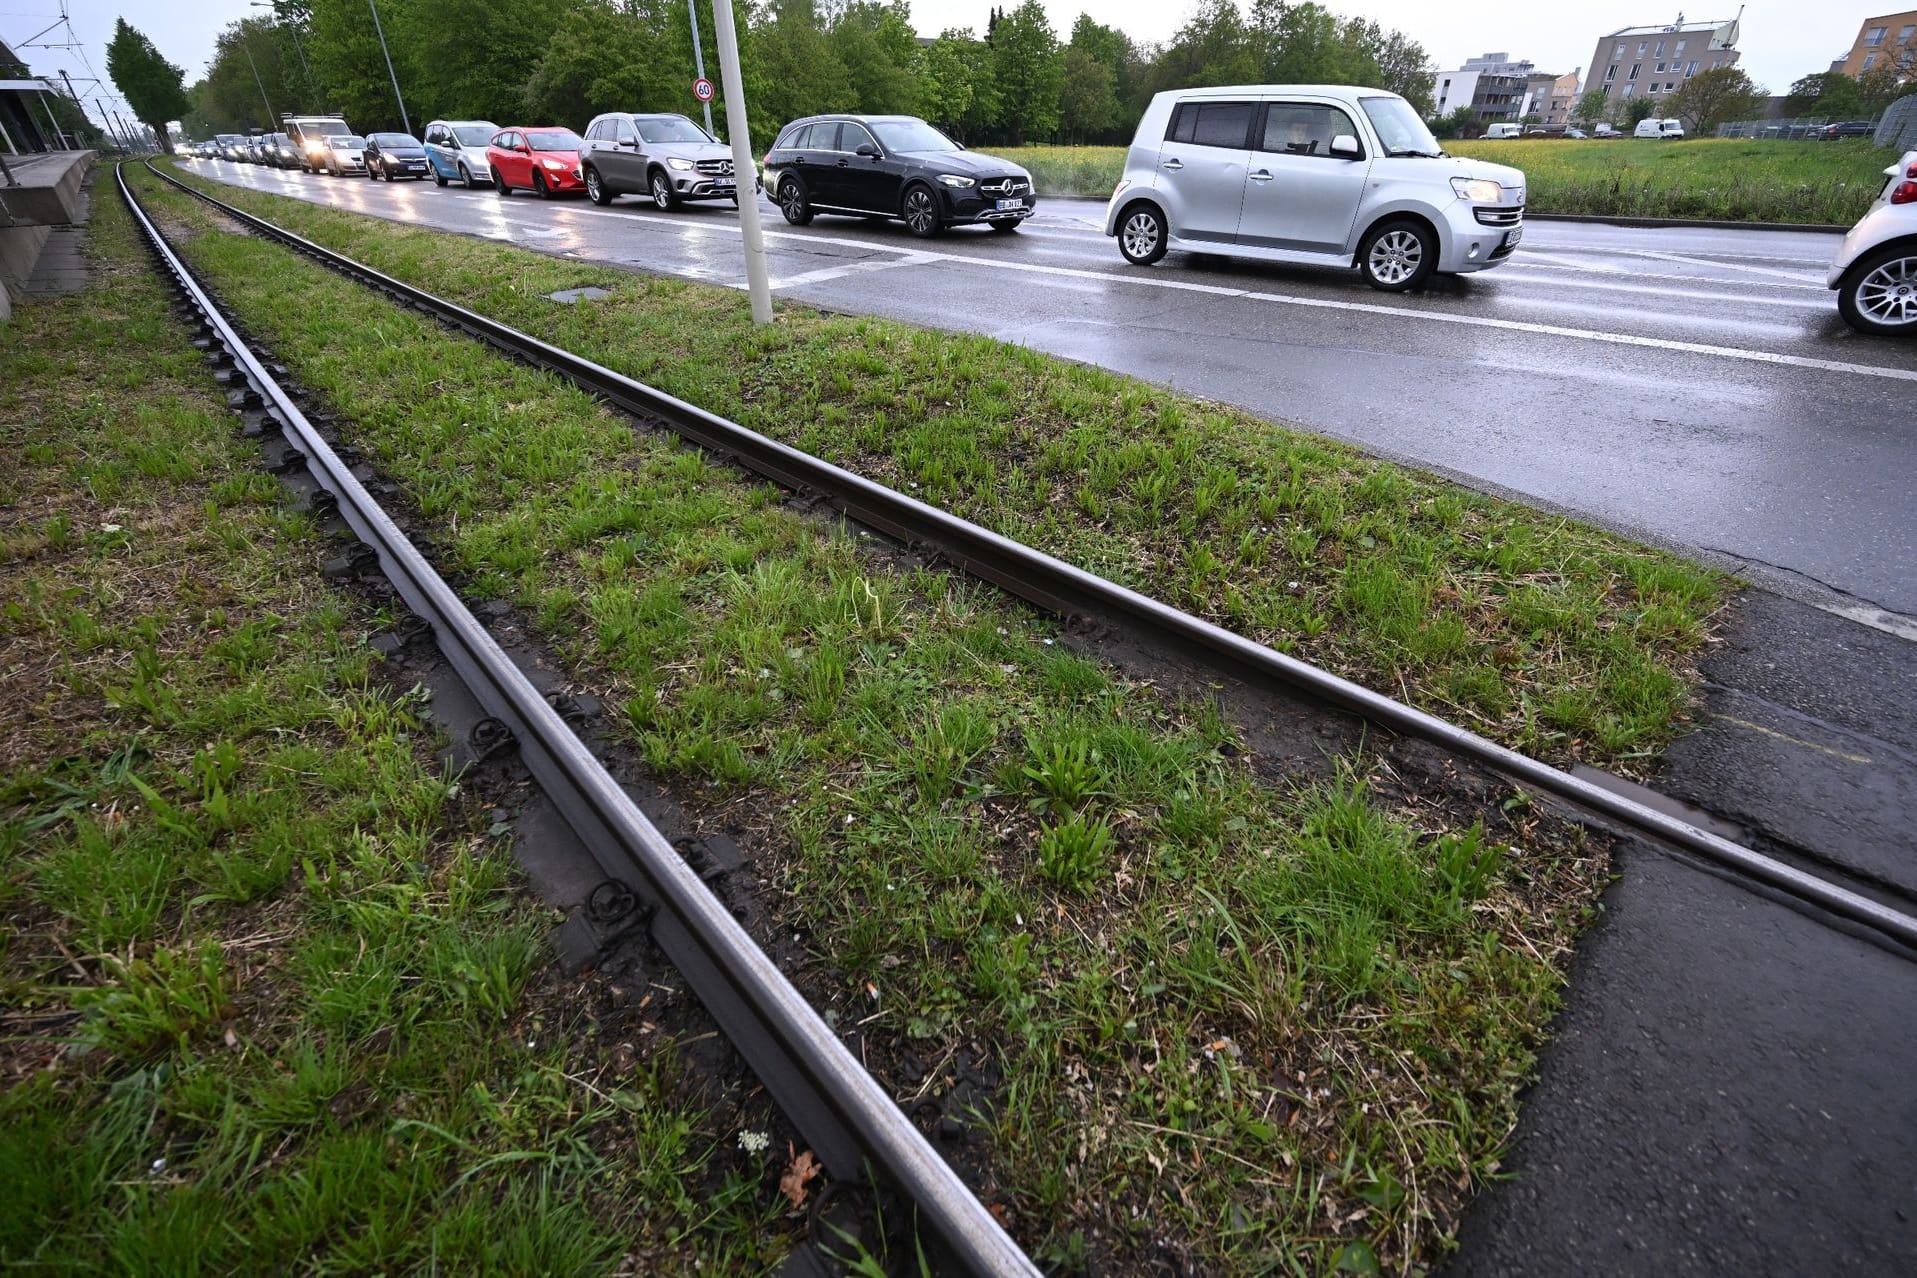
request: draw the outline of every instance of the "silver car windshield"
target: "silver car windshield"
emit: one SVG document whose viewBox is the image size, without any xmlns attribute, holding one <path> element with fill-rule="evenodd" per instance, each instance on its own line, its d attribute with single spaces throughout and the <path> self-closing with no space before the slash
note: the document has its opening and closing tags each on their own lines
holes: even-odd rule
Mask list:
<svg viewBox="0 0 1917 1278">
<path fill-rule="evenodd" d="M 1360 101 L 1363 110 L 1377 132 L 1387 155 L 1397 156 L 1419 156 L 1440 157 L 1445 153 L 1411 105 L 1400 96 L 1363 97 Z"/>
<path fill-rule="evenodd" d="M 668 117 L 636 120 L 635 125 L 641 139 L 649 144 L 713 142 L 713 138 L 692 121 L 683 117 Z"/>
<path fill-rule="evenodd" d="M 453 130 L 460 146 L 480 148 L 486 146 L 495 130 L 489 127 L 475 127 L 457 128 Z"/>
<path fill-rule="evenodd" d="M 363 149 L 365 145 L 365 140 L 357 135 L 343 135 L 329 136 L 326 140 L 328 145 L 336 149 Z"/>
<path fill-rule="evenodd" d="M 902 121 L 871 121 L 870 126 L 883 146 L 890 152 L 923 153 L 955 152 L 964 149 L 923 120 Z"/>
</svg>

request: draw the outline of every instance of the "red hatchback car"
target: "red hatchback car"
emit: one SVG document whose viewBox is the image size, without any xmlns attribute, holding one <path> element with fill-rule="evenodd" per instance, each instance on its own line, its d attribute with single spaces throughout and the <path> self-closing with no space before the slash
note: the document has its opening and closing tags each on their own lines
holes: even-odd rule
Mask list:
<svg viewBox="0 0 1917 1278">
<path fill-rule="evenodd" d="M 497 192 L 503 197 L 516 188 L 530 190 L 543 198 L 557 194 L 585 190 L 580 155 L 584 139 L 566 127 L 535 127 L 503 128 L 490 139 L 486 153 Z"/>
</svg>

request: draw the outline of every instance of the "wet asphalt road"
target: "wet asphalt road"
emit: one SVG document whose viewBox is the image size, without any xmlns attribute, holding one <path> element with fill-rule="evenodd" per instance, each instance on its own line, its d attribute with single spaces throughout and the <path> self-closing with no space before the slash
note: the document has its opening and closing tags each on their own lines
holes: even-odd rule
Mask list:
<svg viewBox="0 0 1917 1278">
<path fill-rule="evenodd" d="M 778 293 L 828 307 L 980 332 L 1220 399 L 1539 504 L 1559 508 L 1654 541 L 1729 559 L 1766 585 L 1827 604 L 1917 617 L 1917 531 L 1910 479 L 1917 470 L 1917 343 L 1858 337 L 1840 323 L 1821 276 L 1839 238 L 1826 233 L 1633 228 L 1533 221 L 1515 258 L 1494 271 L 1443 280 L 1416 297 L 1377 294 L 1349 273 L 1273 267 L 1177 253 L 1149 271 L 1127 266 L 1101 232 L 1102 202 L 1053 199 L 1015 236 L 962 227 L 934 241 L 913 240 L 900 225 L 830 217 L 793 229 L 766 203 L 770 266 Z M 551 202 L 414 183 L 387 184 L 198 160 L 192 170 L 224 181 L 565 255 L 740 285 L 743 267 L 737 214 L 724 202 L 659 213 L 631 196 L 604 210 L 577 198 Z"/>
<path fill-rule="evenodd" d="M 1906 492 L 1917 443 L 1917 346 L 1857 339 L 1838 323 L 1820 275 L 1835 236 L 1533 223 L 1517 262 L 1414 298 L 1387 298 L 1344 276 L 1175 257 L 1150 272 L 1126 267 L 1097 229 L 1099 205 L 1056 201 L 1017 237 L 961 231 L 927 245 L 895 227 L 827 219 L 793 230 L 767 206 L 775 287 L 809 303 L 988 333 L 1232 402 L 1660 541 L 1737 558 L 1748 574 L 1818 607 L 1760 591 L 1743 600 L 1724 643 L 1706 660 L 1702 725 L 1669 750 L 1659 787 L 1738 824 L 1742 836 L 1917 899 L 1917 861 L 1907 823 L 1917 785 L 1917 629 L 1876 610 L 1917 615 L 1917 564 Z M 1917 1085 L 1917 964 L 1668 855 L 1626 849 L 1600 923 L 1582 943 L 1569 992 L 1506 1170 L 1468 1215 L 1451 1275 L 1917 1273 Z M 198 163 L 197 171 L 249 186 L 568 255 L 738 285 L 741 247 L 730 205 L 660 215 L 629 200 L 611 208 Z"/>
</svg>

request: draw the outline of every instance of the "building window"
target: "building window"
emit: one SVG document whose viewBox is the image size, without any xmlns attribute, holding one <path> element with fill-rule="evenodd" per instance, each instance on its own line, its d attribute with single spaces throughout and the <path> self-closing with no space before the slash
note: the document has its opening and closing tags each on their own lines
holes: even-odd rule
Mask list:
<svg viewBox="0 0 1917 1278">
<path fill-rule="evenodd" d="M 1673 51 L 1673 57 L 1681 57 L 1686 45 L 1686 41 L 1680 40 L 1676 42 Z"/>
<path fill-rule="evenodd" d="M 1699 63 L 1696 61 L 1691 61 L 1688 65 L 1687 75 L 1693 75 L 1697 74 Z"/>
<path fill-rule="evenodd" d="M 1901 27 L 1898 39 L 1898 43 L 1901 45 L 1909 42 L 1914 34 L 1917 34 L 1917 24 L 1908 24 Z"/>
<path fill-rule="evenodd" d="M 1653 56 L 1662 57 L 1664 53 L 1665 41 L 1661 40 L 1657 42 L 1655 52 Z"/>
<path fill-rule="evenodd" d="M 1633 64 L 1627 76 L 1628 81 L 1637 81 L 1639 73 L 1642 64 Z"/>
<path fill-rule="evenodd" d="M 1624 87 L 1620 96 L 1627 99 L 1631 97 L 1634 87 L 1633 85 L 1627 83 Z"/>
<path fill-rule="evenodd" d="M 1878 55 L 1874 52 L 1866 55 L 1862 64 L 1862 70 L 1867 72 L 1871 69 Z"/>
<path fill-rule="evenodd" d="M 1862 42 L 1865 47 L 1875 47 L 1881 45 L 1885 40 L 1888 30 L 1884 25 L 1867 29 Z"/>
<path fill-rule="evenodd" d="M 1639 58 L 1643 57 L 1648 48 L 1648 42 L 1640 42 L 1637 51 Z"/>
<path fill-rule="evenodd" d="M 1658 73 L 1664 73 L 1666 70 L 1666 63 L 1662 62 L 1658 62 L 1654 70 Z"/>
<path fill-rule="evenodd" d="M 1667 82 L 1664 87 L 1666 92 L 1672 92 L 1676 87 L 1675 82 Z"/>
<path fill-rule="evenodd" d="M 1618 64 L 1613 64 L 1608 67 L 1603 79 L 1605 83 L 1615 82 Z"/>
<path fill-rule="evenodd" d="M 1621 61 L 1625 54 L 1626 45 L 1622 42 L 1618 42 L 1615 47 L 1614 52 L 1614 59 Z"/>
</svg>

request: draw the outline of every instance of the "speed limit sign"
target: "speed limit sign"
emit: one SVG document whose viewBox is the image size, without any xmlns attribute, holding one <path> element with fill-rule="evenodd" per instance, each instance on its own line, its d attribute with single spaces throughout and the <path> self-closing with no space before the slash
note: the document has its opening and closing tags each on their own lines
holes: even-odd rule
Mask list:
<svg viewBox="0 0 1917 1278">
<path fill-rule="evenodd" d="M 713 100 L 715 90 L 713 85 L 707 78 L 701 77 L 694 80 L 693 92 L 696 99 L 703 104 Z"/>
</svg>

